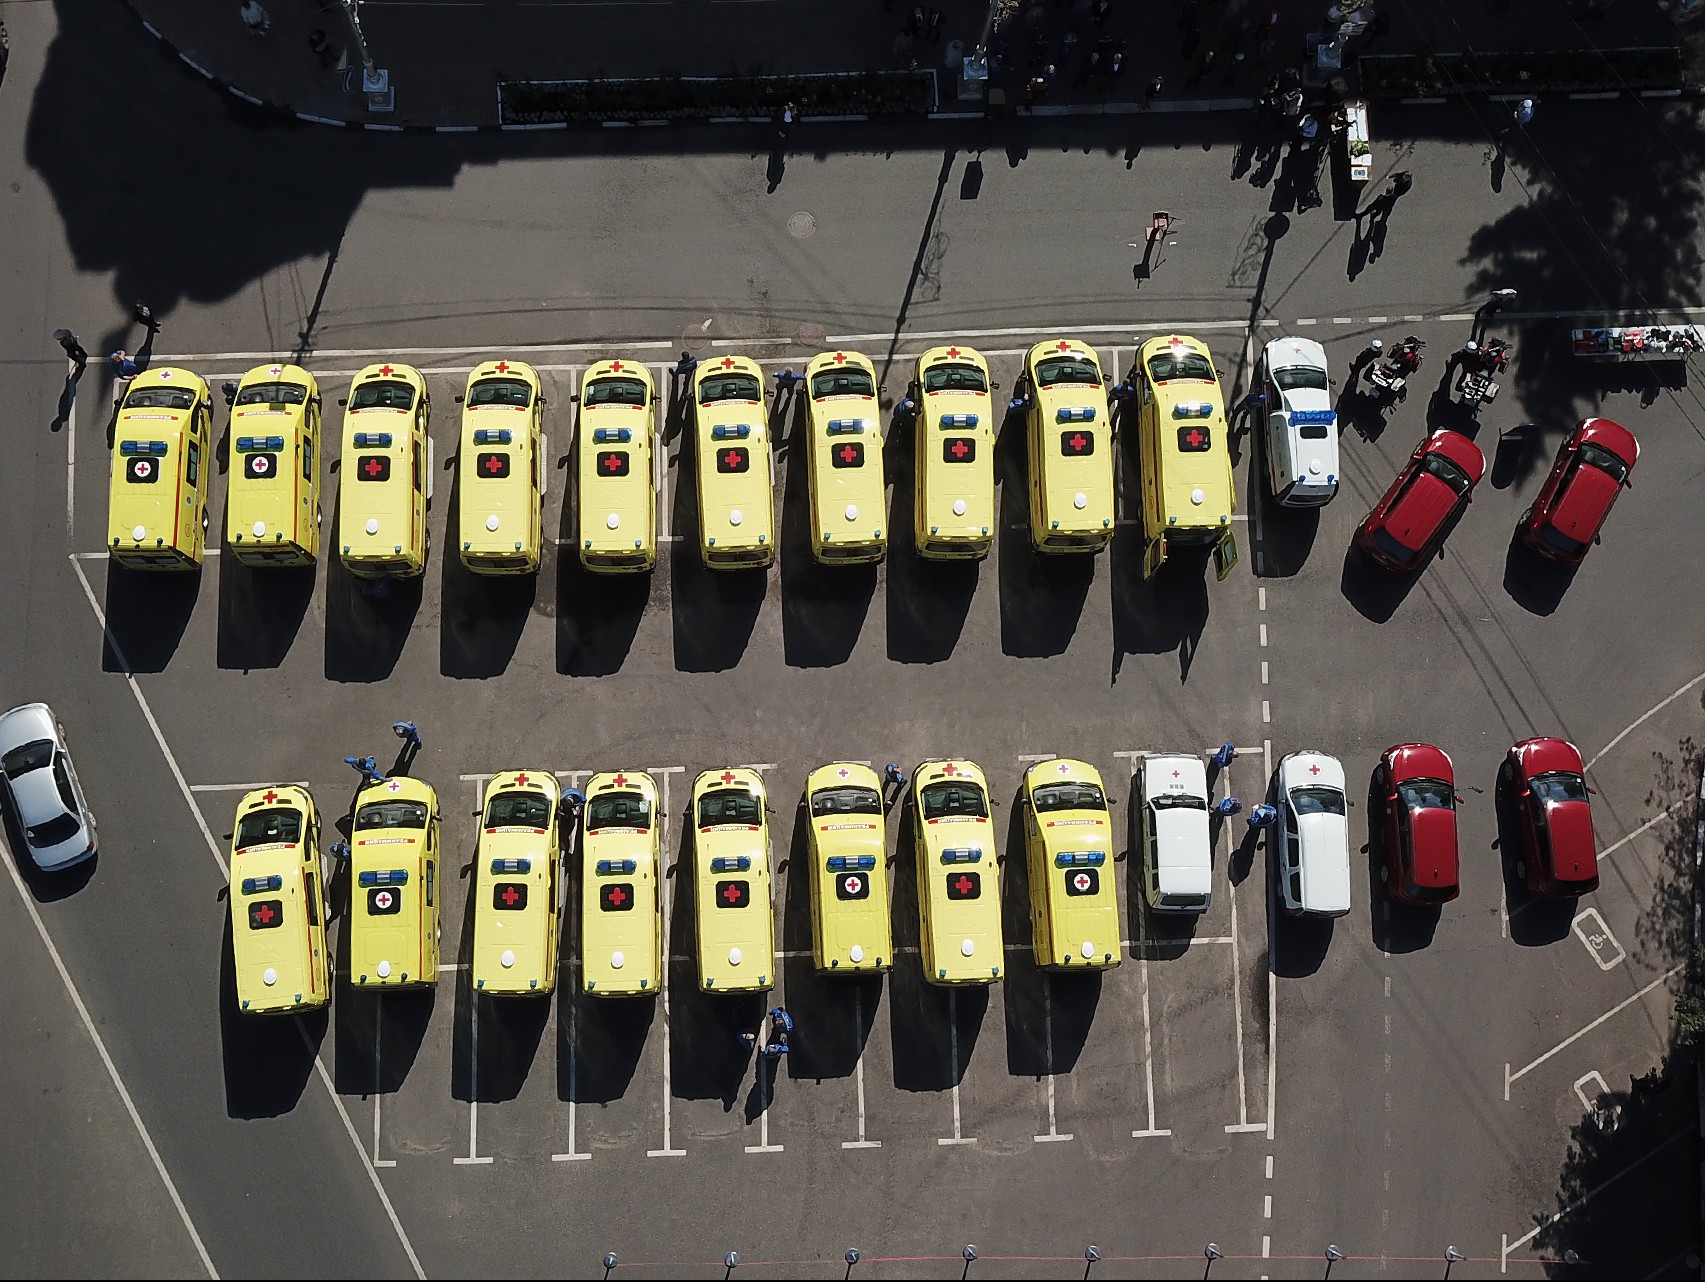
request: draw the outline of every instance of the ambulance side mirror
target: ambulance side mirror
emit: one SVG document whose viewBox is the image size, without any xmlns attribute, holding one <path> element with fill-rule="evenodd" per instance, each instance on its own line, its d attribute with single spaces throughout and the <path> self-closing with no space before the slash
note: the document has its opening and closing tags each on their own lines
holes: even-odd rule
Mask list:
<svg viewBox="0 0 1705 1282">
<path fill-rule="evenodd" d="M 341 407 L 347 407 L 348 402 L 346 398 L 338 398 L 337 404 Z"/>
<path fill-rule="evenodd" d="M 998 381 L 993 381 L 990 385 L 992 390 L 1001 390 L 1002 384 Z"/>
<path fill-rule="evenodd" d="M 459 393 L 454 396 L 455 403 L 460 404 L 464 403 L 464 395 Z"/>
<path fill-rule="evenodd" d="M 569 396 L 569 398 L 571 403 L 578 403 L 580 400 L 580 396 L 577 392 Z"/>
</svg>

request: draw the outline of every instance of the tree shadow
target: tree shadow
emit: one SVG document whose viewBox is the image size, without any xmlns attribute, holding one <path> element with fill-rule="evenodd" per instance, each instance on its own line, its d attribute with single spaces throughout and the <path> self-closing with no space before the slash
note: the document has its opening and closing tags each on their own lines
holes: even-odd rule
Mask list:
<svg viewBox="0 0 1705 1282">
<path fill-rule="evenodd" d="M 108 557 L 105 590 L 105 629 L 102 664 L 106 672 L 153 673 L 165 671 L 180 644 L 199 597 L 204 570 L 201 566 L 186 572 L 149 572 L 129 569 Z"/>
<path fill-rule="evenodd" d="M 1701 773 L 1705 766 L 1705 748 L 1690 734 L 1678 741 L 1674 750 L 1653 752 L 1657 780 L 1644 799 L 1645 806 L 1668 814 L 1650 830 L 1659 844 L 1656 872 L 1635 927 L 1637 956 L 1649 967 L 1666 967 L 1686 960 L 1691 950 L 1696 870 L 1694 865 L 1696 824 L 1705 823 L 1705 812 L 1698 801 Z"/>
</svg>

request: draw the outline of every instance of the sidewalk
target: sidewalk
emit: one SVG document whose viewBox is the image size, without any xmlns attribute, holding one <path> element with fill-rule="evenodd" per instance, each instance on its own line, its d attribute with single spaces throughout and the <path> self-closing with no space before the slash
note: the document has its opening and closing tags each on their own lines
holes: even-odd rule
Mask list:
<svg viewBox="0 0 1705 1282">
<path fill-rule="evenodd" d="M 360 8 L 368 47 L 395 90 L 395 111 L 373 113 L 360 89 L 360 60 L 343 9 L 332 0 L 263 0 L 272 24 L 266 36 L 252 35 L 239 18 L 240 0 L 188 6 L 177 0 L 126 0 L 155 34 L 205 76 L 251 100 L 323 122 L 401 127 L 487 128 L 496 126 L 498 81 L 843 73 L 917 66 L 936 70 L 942 110 L 980 110 L 980 102 L 959 103 L 954 40 L 967 52 L 976 43 L 988 10 L 983 0 L 934 0 L 944 15 L 936 42 L 901 37 L 912 8 L 901 0 L 621 0 L 612 2 L 437 4 L 424 0 L 370 0 Z M 1102 26 L 1095 25 L 1089 0 L 1035 0 L 1031 10 L 1019 5 L 991 45 L 998 63 L 989 85 L 1002 90 L 1010 113 L 1021 110 L 1031 76 L 1049 79 L 1036 100 L 1040 115 L 1131 109 L 1155 75 L 1163 79 L 1155 110 L 1245 109 L 1271 73 L 1301 62 L 1305 35 L 1324 24 L 1323 0 L 1113 0 Z M 1682 34 L 1705 55 L 1699 23 L 1679 30 L 1652 0 L 1613 0 L 1605 17 L 1589 17 L 1584 0 L 1380 0 L 1391 19 L 1389 30 L 1372 39 L 1369 53 L 1396 54 L 1674 46 Z M 1117 77 L 1088 74 L 1098 36 L 1126 44 L 1125 66 Z M 325 68 L 307 41 L 316 28 L 348 54 L 351 71 Z M 1274 10 L 1281 15 L 1269 47 L 1259 39 L 1259 24 Z M 1188 12 L 1201 28 L 1192 41 Z"/>
</svg>

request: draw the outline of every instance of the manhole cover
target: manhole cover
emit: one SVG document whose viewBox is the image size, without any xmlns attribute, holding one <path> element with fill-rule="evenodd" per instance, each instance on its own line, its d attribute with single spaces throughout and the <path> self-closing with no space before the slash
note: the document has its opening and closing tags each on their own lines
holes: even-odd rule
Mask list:
<svg viewBox="0 0 1705 1282">
<path fill-rule="evenodd" d="M 690 352 L 701 352 L 708 349 L 712 343 L 712 321 L 708 317 L 705 321 L 688 326 L 682 331 L 681 340 L 683 349 Z"/>
<path fill-rule="evenodd" d="M 825 346 L 826 341 L 826 332 L 822 324 L 810 322 L 801 322 L 796 331 L 796 336 L 799 343 L 804 346 L 813 348 Z"/>
<path fill-rule="evenodd" d="M 813 215 L 805 211 L 800 211 L 791 215 L 787 221 L 787 228 L 790 234 L 799 239 L 805 239 L 810 237 L 816 229 L 816 221 Z"/>
</svg>

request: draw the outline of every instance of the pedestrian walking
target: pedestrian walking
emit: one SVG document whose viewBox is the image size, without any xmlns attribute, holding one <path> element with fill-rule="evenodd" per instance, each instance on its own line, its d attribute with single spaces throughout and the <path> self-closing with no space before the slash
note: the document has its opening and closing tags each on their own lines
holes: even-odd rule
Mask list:
<svg viewBox="0 0 1705 1282">
<path fill-rule="evenodd" d="M 1202 28 L 1199 22 L 1192 19 L 1185 31 L 1180 51 L 1181 59 L 1187 61 L 1193 58 L 1198 50 L 1202 34 Z"/>
<path fill-rule="evenodd" d="M 679 359 L 672 369 L 671 374 L 672 381 L 677 380 L 690 381 L 699 363 L 699 359 L 692 355 L 689 351 L 683 350 Z"/>
<path fill-rule="evenodd" d="M 1211 756 L 1211 764 L 1217 769 L 1223 770 L 1229 767 L 1238 753 L 1233 742 L 1226 741 Z"/>
<path fill-rule="evenodd" d="M 1250 416 L 1257 416 L 1264 412 L 1266 407 L 1266 398 L 1264 390 L 1258 388 L 1248 393 L 1239 404 L 1239 410 L 1242 414 Z"/>
<path fill-rule="evenodd" d="M 789 366 L 773 375 L 776 381 L 778 403 L 784 395 L 790 398 L 797 384 L 801 381 L 803 376 L 794 372 Z"/>
<path fill-rule="evenodd" d="M 1198 88 L 1207 75 L 1212 71 L 1217 59 L 1216 51 L 1208 49 L 1198 55 L 1185 82 L 1184 89 L 1188 91 Z"/>
<path fill-rule="evenodd" d="M 927 22 L 927 39 L 933 43 L 939 42 L 943 16 L 942 10 L 938 8 L 931 8 Z"/>
<path fill-rule="evenodd" d="M 1531 98 L 1523 98 L 1514 108 L 1511 115 L 1511 123 L 1500 132 L 1500 137 L 1507 136 L 1513 129 L 1526 126 L 1532 121 L 1535 107 L 1534 102 Z"/>
<path fill-rule="evenodd" d="M 362 775 L 362 786 L 385 783 L 387 778 L 377 771 L 376 760 L 373 756 L 361 757 L 350 756 L 343 759 L 345 764 L 349 765 Z"/>
<path fill-rule="evenodd" d="M 794 1020 L 788 1011 L 780 1004 L 769 1011 L 772 1037 L 779 1031 L 784 1039 L 794 1031 Z"/>
<path fill-rule="evenodd" d="M 1113 80 L 1118 80 L 1122 75 L 1125 65 L 1125 51 L 1121 48 L 1115 48 L 1109 60 L 1109 77 Z"/>
<path fill-rule="evenodd" d="M 1214 812 L 1218 817 L 1227 818 L 1233 816 L 1241 811 L 1242 807 L 1241 802 L 1235 796 L 1227 796 L 1214 805 Z"/>
<path fill-rule="evenodd" d="M 411 721 L 398 721 L 393 723 L 392 729 L 398 738 L 404 741 L 407 746 L 417 752 L 422 746 L 422 738 L 415 723 Z"/>
<path fill-rule="evenodd" d="M 1275 807 L 1267 804 L 1258 804 L 1252 808 L 1247 820 L 1248 825 L 1251 830 L 1263 829 L 1270 826 L 1276 822 L 1278 813 Z"/>
<path fill-rule="evenodd" d="M 1080 38 L 1075 30 L 1069 30 L 1061 37 L 1062 53 L 1062 60 L 1069 60 L 1079 43 Z"/>
<path fill-rule="evenodd" d="M 351 849 L 347 842 L 339 841 L 332 844 L 328 851 L 334 860 L 340 863 L 348 863 L 351 858 Z"/>
<path fill-rule="evenodd" d="M 1392 176 L 1388 190 L 1388 197 L 1393 202 L 1407 192 L 1413 185 L 1413 177 L 1409 171 L 1396 171 Z"/>
<path fill-rule="evenodd" d="M 780 114 L 778 133 L 778 137 L 784 139 L 789 135 L 797 120 L 797 109 L 794 103 L 790 101 L 785 103 Z"/>
<path fill-rule="evenodd" d="M 757 1035 L 755 1031 L 750 1030 L 740 1029 L 737 1033 L 739 1040 L 744 1047 L 749 1049 L 755 1047 L 757 1043 Z"/>
<path fill-rule="evenodd" d="M 133 308 L 133 320 L 137 323 L 142 325 L 152 334 L 157 334 L 161 328 L 161 324 L 157 316 L 145 302 L 137 301 Z"/>
<path fill-rule="evenodd" d="M 768 1059 L 777 1059 L 790 1053 L 790 1048 L 785 1039 L 785 1034 L 776 1040 L 766 1043 L 762 1052 L 763 1056 Z"/>
<path fill-rule="evenodd" d="M 884 803 L 889 806 L 894 805 L 902 794 L 907 782 L 907 775 L 896 763 L 890 762 L 884 766 Z"/>
<path fill-rule="evenodd" d="M 221 383 L 221 392 L 229 409 L 234 406 L 234 402 L 239 389 L 239 384 L 237 380 L 226 380 Z"/>
<path fill-rule="evenodd" d="M 1503 287 L 1493 291 L 1486 306 L 1489 313 L 1494 313 L 1514 305 L 1518 297 L 1518 291 L 1512 287 Z"/>
<path fill-rule="evenodd" d="M 1110 0 L 1095 0 L 1091 6 L 1092 20 L 1097 28 L 1103 26 L 1110 10 Z"/>
<path fill-rule="evenodd" d="M 88 361 L 88 354 L 80 342 L 79 338 L 71 331 L 64 328 L 54 331 L 53 336 L 66 353 L 67 357 L 81 369 Z"/>
<path fill-rule="evenodd" d="M 1163 90 L 1163 75 L 1156 75 L 1146 84 L 1143 95 L 1143 105 L 1146 110 Z"/>
<path fill-rule="evenodd" d="M 571 787 L 563 790 L 561 794 L 561 805 L 570 817 L 571 822 L 579 817 L 586 807 L 586 794 L 579 789 Z"/>
<path fill-rule="evenodd" d="M 126 380 L 136 377 L 141 371 L 141 366 L 125 349 L 120 349 L 110 354 L 109 359 L 114 367 L 116 377 L 121 380 Z"/>
<path fill-rule="evenodd" d="M 252 35 L 265 36 L 270 32 L 270 18 L 265 8 L 256 0 L 245 0 L 240 9 L 241 19 Z"/>
</svg>

